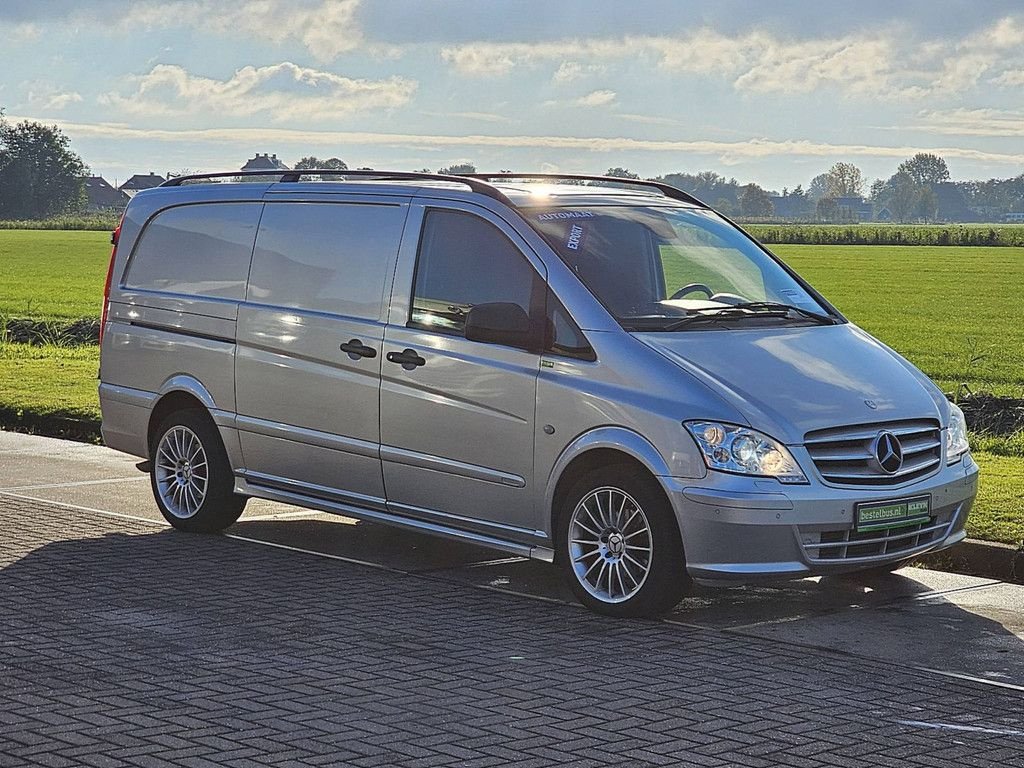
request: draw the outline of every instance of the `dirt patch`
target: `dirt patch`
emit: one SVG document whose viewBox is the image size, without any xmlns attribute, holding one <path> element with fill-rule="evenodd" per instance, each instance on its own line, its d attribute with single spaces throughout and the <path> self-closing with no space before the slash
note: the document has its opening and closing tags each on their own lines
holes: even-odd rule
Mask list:
<svg viewBox="0 0 1024 768">
<path fill-rule="evenodd" d="M 987 393 L 974 393 L 959 400 L 958 405 L 963 409 L 969 429 L 974 433 L 1001 436 L 1007 436 L 1024 430 L 1024 399 L 997 396 Z"/>
<path fill-rule="evenodd" d="M 61 346 L 94 345 L 98 343 L 100 324 L 96 318 L 84 318 L 70 322 L 45 321 L 15 318 L 6 320 L 3 328 L 5 341 L 37 345 L 50 344 Z"/>
</svg>

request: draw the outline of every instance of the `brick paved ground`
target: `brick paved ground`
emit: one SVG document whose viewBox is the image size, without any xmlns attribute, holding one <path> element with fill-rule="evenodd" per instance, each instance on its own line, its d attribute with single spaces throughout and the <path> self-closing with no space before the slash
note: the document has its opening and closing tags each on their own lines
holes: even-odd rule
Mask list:
<svg viewBox="0 0 1024 768">
<path fill-rule="evenodd" d="M 435 575 L 403 575 L 215 537 L 190 536 L 46 504 L 0 497 L 0 765 L 94 766 L 346 764 L 356 766 L 649 765 L 750 766 L 1024 766 L 1024 708 L 1021 694 L 819 651 L 664 623 L 612 621 L 574 608 L 473 589 Z"/>
</svg>

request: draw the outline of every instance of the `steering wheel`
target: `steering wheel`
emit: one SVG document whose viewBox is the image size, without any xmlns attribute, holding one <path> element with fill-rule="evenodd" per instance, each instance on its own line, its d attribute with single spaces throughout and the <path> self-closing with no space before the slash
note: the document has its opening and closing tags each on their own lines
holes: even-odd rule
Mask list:
<svg viewBox="0 0 1024 768">
<path fill-rule="evenodd" d="M 706 284 L 694 282 L 686 285 L 673 293 L 669 298 L 671 300 L 677 300 L 690 293 L 697 291 L 705 293 L 708 299 L 711 299 L 714 293 Z"/>
</svg>

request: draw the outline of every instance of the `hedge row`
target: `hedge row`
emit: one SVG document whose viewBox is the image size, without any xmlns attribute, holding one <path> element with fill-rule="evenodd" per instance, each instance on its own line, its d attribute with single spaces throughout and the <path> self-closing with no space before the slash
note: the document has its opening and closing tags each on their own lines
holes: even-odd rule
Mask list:
<svg viewBox="0 0 1024 768">
<path fill-rule="evenodd" d="M 751 224 L 743 225 L 749 233 L 764 244 L 866 245 L 1001 246 L 1024 246 L 1024 226 L 1016 225 L 890 225 L 868 224 L 845 225 L 789 224 Z"/>
<path fill-rule="evenodd" d="M 112 231 L 119 224 L 120 214 L 116 213 L 66 215 L 48 219 L 30 220 L 0 220 L 0 230 L 20 229 L 25 230 L 81 230 Z"/>
</svg>

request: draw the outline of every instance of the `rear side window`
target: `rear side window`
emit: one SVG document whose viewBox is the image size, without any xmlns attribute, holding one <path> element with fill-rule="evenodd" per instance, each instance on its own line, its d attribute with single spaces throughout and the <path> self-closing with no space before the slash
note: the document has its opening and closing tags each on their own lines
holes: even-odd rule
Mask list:
<svg viewBox="0 0 1024 768">
<path fill-rule="evenodd" d="M 529 316 L 531 310 L 531 301 L 539 275 L 519 250 L 497 227 L 472 214 L 443 210 L 428 211 L 424 224 L 417 265 L 410 325 L 448 333 L 463 334 L 466 314 L 474 305 L 495 302 L 517 303 Z"/>
<path fill-rule="evenodd" d="M 336 203 L 267 203 L 260 225 L 249 281 L 248 301 L 336 314 L 365 319 L 375 319 L 379 317 L 387 271 L 398 251 L 405 217 L 405 208 L 395 205 Z"/>
<path fill-rule="evenodd" d="M 211 203 L 179 206 L 159 212 L 146 226 L 134 251 L 124 282 L 124 287 L 181 294 L 232 299 L 244 299 L 246 279 L 262 203 Z"/>
</svg>

